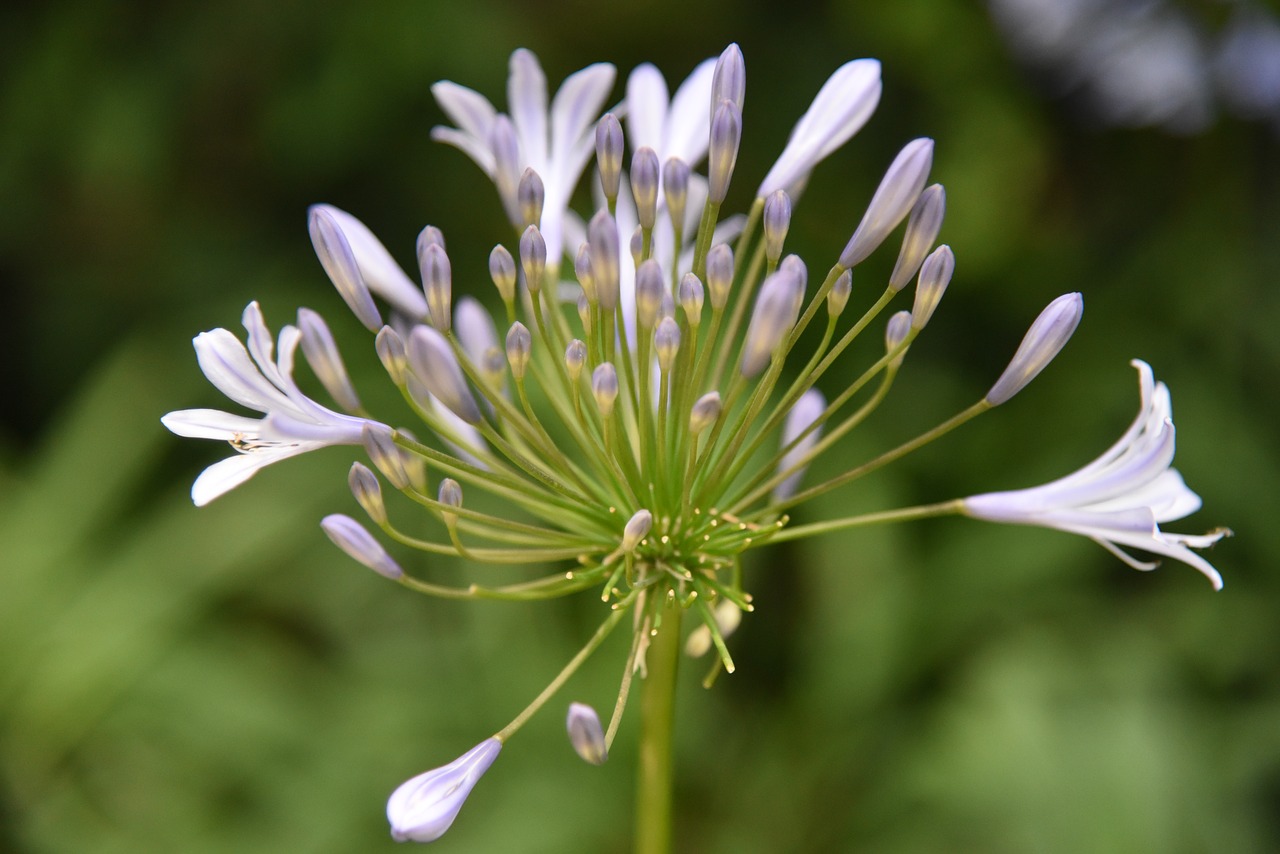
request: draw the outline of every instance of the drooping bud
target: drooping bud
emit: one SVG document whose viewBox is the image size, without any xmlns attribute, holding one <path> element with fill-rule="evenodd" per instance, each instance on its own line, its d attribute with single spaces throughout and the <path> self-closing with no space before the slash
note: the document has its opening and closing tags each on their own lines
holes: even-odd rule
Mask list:
<svg viewBox="0 0 1280 854">
<path fill-rule="evenodd" d="M 526 224 L 517 198 L 521 169 L 519 143 L 517 132 L 511 120 L 505 115 L 499 114 L 494 120 L 490 133 L 490 148 L 494 156 L 494 169 L 492 177 L 499 193 L 510 222 L 517 228 L 523 228 Z"/>
<path fill-rule="evenodd" d="M 740 368 L 743 377 L 749 379 L 757 375 L 768 365 L 789 331 L 795 324 L 803 294 L 803 285 L 794 270 L 781 266 L 778 271 L 766 278 L 758 295 L 747 331 Z"/>
<path fill-rule="evenodd" d="M 591 220 L 588 227 L 591 267 L 598 302 L 605 311 L 611 313 L 617 309 L 619 294 L 619 237 L 616 223 L 606 210 L 600 210 Z"/>
<path fill-rule="evenodd" d="M 1007 401 L 1024 388 L 1055 358 L 1073 334 L 1081 319 L 1083 310 L 1083 301 L 1081 293 L 1071 293 L 1059 297 L 1050 303 L 1033 322 L 1010 363 L 986 396 L 987 402 L 995 406 Z"/>
<path fill-rule="evenodd" d="M 886 325 L 885 339 L 886 353 L 891 353 L 900 346 L 907 339 L 912 327 L 912 317 L 911 312 L 903 310 L 895 313 L 891 317 Z M 905 356 L 905 349 L 892 360 L 891 365 L 894 369 L 900 367 Z"/>
<path fill-rule="evenodd" d="M 621 550 L 625 552 L 633 552 L 641 542 L 648 534 L 652 526 L 653 519 L 650 510 L 642 509 L 632 515 L 625 526 L 621 546 Z"/>
<path fill-rule="evenodd" d="M 428 305 L 431 323 L 439 332 L 446 333 L 451 329 L 452 306 L 451 301 L 451 264 L 442 246 L 438 244 L 429 242 L 424 245 L 420 234 L 419 245 L 419 264 Z"/>
<path fill-rule="evenodd" d="M 712 116 L 723 100 L 733 102 L 741 114 L 745 99 L 745 63 L 740 47 L 735 43 L 727 46 L 718 59 L 713 73 L 711 93 L 710 111 Z"/>
<path fill-rule="evenodd" d="M 379 482 L 371 470 L 359 462 L 354 462 L 349 473 L 348 484 L 351 491 L 356 500 L 374 522 L 379 525 L 387 524 L 387 515 Z"/>
<path fill-rule="evenodd" d="M 404 465 L 404 460 L 399 448 L 395 445 L 393 431 L 385 425 L 374 423 L 367 423 L 362 428 L 362 443 L 368 457 L 395 489 L 402 490 L 409 486 L 410 479 Z"/>
<path fill-rule="evenodd" d="M 708 427 L 712 425 L 720 416 L 722 405 L 720 394 L 716 390 L 702 395 L 694 404 L 691 409 L 689 424 L 689 431 L 695 439 Z"/>
<path fill-rule="evenodd" d="M 519 242 L 519 247 L 522 269 L 524 273 L 526 285 L 531 293 L 538 293 L 541 288 L 547 260 L 547 247 L 544 238 L 536 225 L 529 225 L 524 231 Z"/>
<path fill-rule="evenodd" d="M 934 184 L 923 191 L 912 210 L 907 222 L 902 246 L 890 280 L 890 287 L 896 292 L 901 290 L 916 273 L 927 254 L 932 248 L 941 228 L 945 212 L 945 191 L 941 184 Z"/>
<path fill-rule="evenodd" d="M 685 220 L 689 180 L 691 171 L 689 165 L 683 160 L 677 157 L 672 157 L 667 160 L 663 168 L 662 183 L 666 206 L 676 235 L 682 235 Z"/>
<path fill-rule="evenodd" d="M 389 579 L 396 580 L 402 577 L 404 573 L 400 566 L 359 522 L 349 516 L 342 514 L 331 514 L 322 520 L 321 527 L 332 542 L 358 562 Z"/>
<path fill-rule="evenodd" d="M 298 325 L 301 335 L 301 347 L 306 360 L 317 377 L 328 392 L 341 407 L 349 412 L 360 409 L 360 403 L 329 327 L 318 313 L 306 308 L 300 308 L 298 314 Z"/>
<path fill-rule="evenodd" d="M 704 305 L 704 289 L 701 281 L 694 273 L 688 272 L 682 278 L 678 287 L 678 294 L 681 307 L 685 314 L 686 320 L 690 328 L 696 330 L 699 326 Z"/>
<path fill-rule="evenodd" d="M 833 317 L 838 317 L 844 310 L 850 297 L 852 284 L 852 271 L 846 270 L 839 276 L 829 292 L 827 300 L 829 314 Z"/>
<path fill-rule="evenodd" d="M 525 225 L 540 225 L 545 198 L 545 189 L 541 177 L 531 167 L 525 169 L 517 188 L 517 199 L 521 214 Z"/>
<path fill-rule="evenodd" d="M 592 376 L 592 390 L 602 418 L 607 420 L 612 413 L 619 389 L 616 368 L 610 362 L 603 362 L 594 369 Z"/>
<path fill-rule="evenodd" d="M 653 149 L 646 146 L 635 150 L 631 164 L 630 181 L 637 212 L 638 220 L 642 228 L 650 231 L 654 226 L 656 215 L 659 184 L 659 161 Z"/>
<path fill-rule="evenodd" d="M 510 367 L 513 378 L 518 382 L 522 381 L 525 375 L 531 352 L 532 339 L 529 331 L 522 322 L 517 321 L 510 327 L 505 343 L 507 361 Z"/>
<path fill-rule="evenodd" d="M 384 326 L 378 333 L 375 339 L 375 351 L 393 383 L 398 386 L 404 383 L 407 366 L 407 359 L 405 347 L 403 340 L 395 330 L 388 326 Z"/>
<path fill-rule="evenodd" d="M 491 737 L 448 765 L 428 771 L 409 780 L 396 789 L 388 800 L 387 813 L 394 841 L 430 842 L 436 840 L 448 830 L 473 788 L 497 757 L 502 747 L 502 742 L 497 737 Z"/>
<path fill-rule="evenodd" d="M 657 261 L 650 259 L 640 264 L 636 271 L 635 282 L 636 317 L 640 330 L 651 330 L 657 322 L 663 296 L 666 290 L 662 268 Z"/>
<path fill-rule="evenodd" d="M 738 154 L 742 129 L 740 108 L 730 101 L 722 101 L 715 111 L 711 125 L 708 161 L 709 199 L 712 204 L 722 204 L 726 196 Z"/>
<path fill-rule="evenodd" d="M 784 448 L 792 443 L 820 417 L 827 405 L 826 399 L 817 389 L 811 388 L 801 395 L 788 413 L 782 429 L 780 444 Z M 820 438 L 822 428 L 816 428 L 797 443 L 778 463 L 778 473 L 784 472 L 796 465 L 807 455 Z M 787 477 L 773 489 L 772 501 L 782 501 L 794 494 L 803 477 L 807 466 L 799 469 Z"/>
<path fill-rule="evenodd" d="M 921 267 L 912 312 L 912 327 L 918 330 L 924 328 L 941 299 L 953 275 L 955 264 L 954 256 L 949 246 L 943 244 L 927 257 Z"/>
<path fill-rule="evenodd" d="M 910 212 L 920 195 L 932 164 L 933 140 L 923 137 L 913 141 L 903 148 L 888 169 L 865 212 L 861 221 L 841 255 L 838 263 L 847 268 L 852 267 L 869 256 Z"/>
<path fill-rule="evenodd" d="M 713 309 L 720 310 L 726 306 L 734 276 L 734 257 L 732 249 L 726 244 L 716 244 L 708 253 L 706 264 L 707 287 Z"/>
<path fill-rule="evenodd" d="M 596 295 L 595 282 L 591 266 L 590 245 L 584 242 L 579 248 L 575 256 L 574 268 L 576 276 L 588 301 L 596 302 Z"/>
<path fill-rule="evenodd" d="M 565 354 L 565 364 L 570 380 L 577 383 L 586 360 L 587 350 L 585 343 L 578 339 L 572 339 L 567 346 Z"/>
<path fill-rule="evenodd" d="M 500 244 L 494 247 L 490 254 L 489 261 L 489 269 L 491 278 L 503 301 L 509 306 L 513 303 L 517 278 L 514 260 L 508 250 Z"/>
<path fill-rule="evenodd" d="M 792 207 L 790 198 L 784 190 L 779 189 L 768 196 L 765 200 L 762 223 L 765 240 L 766 256 L 769 261 L 776 264 L 780 257 L 791 219 Z"/>
<path fill-rule="evenodd" d="M 463 495 L 461 486 L 455 479 L 445 477 L 441 481 L 438 488 L 437 499 L 440 504 L 450 507 L 457 508 L 463 507 Z M 443 519 L 448 526 L 456 523 L 457 515 L 446 511 L 441 511 Z"/>
<path fill-rule="evenodd" d="M 428 391 L 451 411 L 471 425 L 478 424 L 483 419 L 454 354 L 447 341 L 432 328 L 420 325 L 412 331 L 408 344 L 409 363 L 414 373 Z"/>
<path fill-rule="evenodd" d="M 606 198 L 611 204 L 617 198 L 620 182 L 624 142 L 621 124 L 613 113 L 606 113 L 596 125 L 596 157 L 602 188 Z"/>
<path fill-rule="evenodd" d="M 566 728 L 570 742 L 578 756 L 591 765 L 603 765 L 607 759 L 607 748 L 604 734 L 599 717 L 595 710 L 587 705 L 575 702 L 570 704 L 566 721 Z"/>
<path fill-rule="evenodd" d="M 333 214 L 323 206 L 313 206 L 309 211 L 308 226 L 314 249 L 326 273 L 343 299 L 361 323 L 368 329 L 375 332 L 382 326 L 380 314 L 361 273 L 351 246 Z"/>
<path fill-rule="evenodd" d="M 672 368 L 680 346 L 681 336 L 678 324 L 672 317 L 663 317 L 656 329 L 654 338 L 655 352 L 662 372 L 669 374 Z"/>
</svg>

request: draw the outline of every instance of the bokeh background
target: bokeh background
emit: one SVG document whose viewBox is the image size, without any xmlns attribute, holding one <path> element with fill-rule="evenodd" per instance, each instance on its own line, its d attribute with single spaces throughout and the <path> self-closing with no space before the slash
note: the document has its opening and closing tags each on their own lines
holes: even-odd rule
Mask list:
<svg viewBox="0 0 1280 854">
<path fill-rule="evenodd" d="M 0 498 L 0 849 L 28 852 L 389 851 L 383 797 L 402 779 L 451 759 L 508 721 L 581 644 L 599 616 L 591 598 L 533 605 L 428 602 L 359 569 L 327 543 L 316 523 L 325 512 L 353 512 L 342 449 L 281 463 L 204 510 L 189 505 L 190 480 L 226 450 L 169 436 L 157 421 L 167 409 L 225 404 L 197 371 L 189 338 L 215 325 L 236 328 L 242 306 L 257 298 L 276 327 L 306 304 L 331 320 L 362 390 L 377 389 L 378 363 L 316 262 L 304 228 L 307 204 L 328 200 L 363 217 L 410 270 L 414 235 L 429 221 L 447 233 L 458 291 L 488 295 L 487 248 L 508 234 L 492 187 L 464 156 L 427 139 L 440 116 L 428 84 L 453 78 L 502 102 L 509 51 L 534 48 L 553 83 L 591 61 L 658 62 L 672 83 L 733 39 L 743 45 L 750 82 L 736 200 L 743 204 L 825 77 L 847 58 L 874 55 L 884 62 L 885 93 L 875 119 L 820 169 L 797 209 L 790 247 L 823 270 L 840 250 L 892 154 L 916 135 L 938 140 L 933 176 L 949 189 L 944 237 L 959 258 L 953 287 L 881 412 L 838 450 L 836 464 L 857 462 L 947 417 L 987 389 L 1040 307 L 1064 291 L 1084 291 L 1086 319 L 1062 357 L 1015 401 L 881 474 L 803 508 L 800 522 L 1039 483 L 1088 462 L 1127 427 L 1138 402 L 1130 357 L 1145 357 L 1174 391 L 1180 467 L 1207 507 L 1175 530 L 1236 529 L 1211 555 L 1228 582 L 1221 595 L 1184 565 L 1138 574 L 1086 540 L 955 519 L 842 534 L 754 553 L 747 579 L 760 607 L 732 640 L 739 672 L 702 691 L 700 663 L 685 670 L 679 708 L 677 847 L 684 852 L 863 851 L 1266 851 L 1280 849 L 1280 576 L 1274 571 L 1280 302 L 1280 44 L 1274 10 L 1241 2 L 838 1 L 793 10 L 730 0 L 690 3 L 396 2 L 166 3 L 7 3 L 0 17 Z M 609 706 L 625 651 L 619 636 L 507 748 L 438 849 L 445 851 L 615 852 L 628 850 L 636 718 L 630 716 L 605 768 L 584 766 L 565 745 L 561 714 L 570 698 Z M 857 281 L 873 282 L 893 264 L 886 250 Z M 467 566 L 436 560 L 428 571 L 463 579 Z"/>
</svg>

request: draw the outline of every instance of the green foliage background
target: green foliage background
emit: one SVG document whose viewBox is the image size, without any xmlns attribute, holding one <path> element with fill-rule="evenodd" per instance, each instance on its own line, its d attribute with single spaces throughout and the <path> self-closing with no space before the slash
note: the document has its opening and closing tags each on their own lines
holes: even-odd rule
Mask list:
<svg viewBox="0 0 1280 854">
<path fill-rule="evenodd" d="M 803 509 L 800 521 L 1033 484 L 1074 469 L 1114 441 L 1137 407 L 1131 357 L 1145 357 L 1173 390 L 1180 432 L 1179 466 L 1208 507 L 1181 529 L 1230 525 L 1238 533 L 1211 556 L 1228 581 L 1221 595 L 1181 564 L 1139 575 L 1076 537 L 951 520 L 844 534 L 756 553 L 748 580 L 760 606 L 732 641 L 740 671 L 705 693 L 689 667 L 679 703 L 680 851 L 1265 851 L 1280 848 L 1280 710 L 1275 507 L 1280 240 L 1278 141 L 1262 127 L 1224 119 L 1198 137 L 1096 129 L 1017 68 L 980 6 L 961 0 L 825 3 L 804 14 L 732 0 L 691 3 L 410 2 L 169 4 L 136 2 L 13 4 L 0 13 L 0 361 L 5 403 L 0 446 L 0 849 L 35 852 L 385 851 L 384 797 L 400 780 L 452 758 L 506 722 L 574 652 L 596 621 L 598 601 L 515 605 L 426 602 L 357 568 L 328 544 L 315 524 L 325 512 L 353 512 L 339 449 L 283 463 L 204 510 L 189 505 L 190 480 L 224 451 L 167 435 L 157 420 L 167 409 L 224 404 L 199 373 L 188 341 L 198 330 L 237 325 L 240 308 L 256 297 L 276 327 L 303 304 L 323 312 L 346 342 L 362 334 L 316 265 L 305 231 L 305 206 L 326 200 L 359 214 L 409 267 L 415 233 L 429 221 L 447 233 L 458 291 L 488 295 L 486 250 L 508 234 L 492 187 L 460 153 L 430 143 L 432 81 L 449 77 L 501 100 L 510 50 L 534 48 L 553 82 L 591 61 L 657 62 L 672 83 L 732 39 L 743 44 L 750 79 L 737 200 L 743 203 L 826 75 L 852 56 L 883 60 L 886 95 L 868 128 L 820 168 L 797 211 L 791 247 L 820 269 L 840 250 L 892 153 L 915 135 L 938 139 L 934 176 L 949 189 L 945 237 L 959 257 L 952 289 L 882 412 L 835 454 L 849 465 L 935 423 L 984 392 L 1041 306 L 1069 289 L 1085 292 L 1086 320 L 1062 358 L 1014 402 L 891 469 Z M 445 851 L 627 851 L 635 719 L 628 720 L 608 766 L 587 768 L 566 747 L 558 702 L 509 745 L 439 849 Z M 625 652 L 616 637 L 571 684 L 565 697 L 608 706 Z M 377 388 L 377 360 L 346 344 L 361 390 Z M 437 560 L 429 571 L 462 579 L 471 569 Z"/>
</svg>

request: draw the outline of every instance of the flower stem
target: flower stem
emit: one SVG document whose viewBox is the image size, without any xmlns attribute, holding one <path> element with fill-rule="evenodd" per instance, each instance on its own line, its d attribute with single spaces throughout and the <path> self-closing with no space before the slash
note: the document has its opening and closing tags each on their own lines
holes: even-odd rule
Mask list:
<svg viewBox="0 0 1280 854">
<path fill-rule="evenodd" d="M 661 612 L 662 622 L 647 651 L 647 669 L 641 699 L 642 729 L 639 750 L 635 844 L 636 854 L 668 854 L 671 850 L 673 787 L 672 741 L 674 726 L 674 701 L 680 649 L 680 622 L 683 609 L 672 601 Z"/>
</svg>

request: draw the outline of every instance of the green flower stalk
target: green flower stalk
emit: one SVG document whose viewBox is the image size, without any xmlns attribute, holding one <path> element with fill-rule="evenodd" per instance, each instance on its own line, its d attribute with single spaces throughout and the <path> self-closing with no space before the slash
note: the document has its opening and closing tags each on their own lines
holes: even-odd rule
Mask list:
<svg viewBox="0 0 1280 854">
<path fill-rule="evenodd" d="M 601 599 L 601 621 L 594 635 L 521 713 L 461 759 L 405 783 L 387 805 L 395 839 L 429 841 L 446 832 L 471 788 L 502 748 L 621 624 L 632 632 L 607 726 L 585 703 L 571 705 L 566 725 L 574 750 L 591 764 L 604 764 L 640 676 L 642 725 L 636 850 L 669 851 L 675 682 L 680 650 L 715 656 L 706 683 L 735 670 L 729 636 L 754 608 L 742 557 L 750 549 L 843 528 L 953 514 L 1013 524 L 1035 524 L 1089 535 L 1142 569 L 1120 546 L 1145 549 L 1189 563 L 1221 585 L 1216 569 L 1191 551 L 1221 537 L 1164 534 L 1156 524 L 1189 514 L 1200 502 L 1170 467 L 1174 446 L 1167 391 L 1142 364 L 1144 413 L 1125 439 L 1097 463 L 1054 485 L 794 526 L 790 509 L 893 462 L 1012 397 L 1056 357 L 1080 321 L 1082 298 L 1072 293 L 1051 302 L 990 392 L 944 423 L 844 472 L 814 465 L 829 448 L 877 412 L 941 300 L 957 266 L 950 247 L 934 245 L 942 226 L 946 194 L 928 181 L 934 145 L 928 138 L 909 142 L 890 166 L 842 252 L 811 266 L 784 249 L 799 197 L 813 169 L 868 121 L 881 92 L 879 63 L 860 59 L 837 70 L 799 121 L 745 216 L 723 216 L 742 138 L 747 73 L 739 49 L 699 65 L 672 98 L 658 69 L 642 64 L 628 79 L 624 130 L 613 114 L 596 119 L 614 84 L 614 68 L 600 63 L 569 77 L 548 105 L 546 80 L 532 52 L 512 55 L 508 117 L 477 92 L 441 82 L 432 91 L 456 127 L 437 128 L 432 135 L 461 149 L 493 179 L 513 230 L 489 255 L 489 271 L 505 316 L 495 319 L 471 295 L 458 298 L 442 231 L 428 225 L 418 238 L 419 289 L 357 218 L 328 204 L 312 208 L 308 227 L 322 267 L 348 306 L 372 333 L 375 352 L 419 424 L 412 431 L 364 411 L 327 325 L 308 309 L 280 332 L 277 351 L 256 302 L 245 312 L 247 343 L 221 328 L 194 339 L 201 368 L 217 388 L 262 418 L 201 409 L 169 413 L 163 423 L 179 435 L 228 440 L 237 454 L 202 473 L 192 492 L 197 505 L 220 496 L 274 461 L 328 445 L 362 446 L 371 466 L 353 463 L 348 483 L 371 528 L 342 513 L 324 518 L 324 533 L 356 561 L 414 591 L 454 599 L 539 600 L 592 591 Z M 514 566 L 506 584 L 455 587 L 431 581 L 431 560 L 409 558 L 415 552 Z M 894 273 L 878 293 L 854 282 L 853 269 L 885 244 L 906 220 Z M 343 414 L 305 397 L 291 377 L 298 344 Z M 574 214 L 568 203 L 593 153 L 602 192 L 598 209 Z M 884 354 L 860 365 L 845 355 L 864 333 L 884 338 Z M 917 282 L 910 311 L 889 308 L 913 278 Z M 559 565 L 531 578 L 518 567 Z"/>
</svg>

